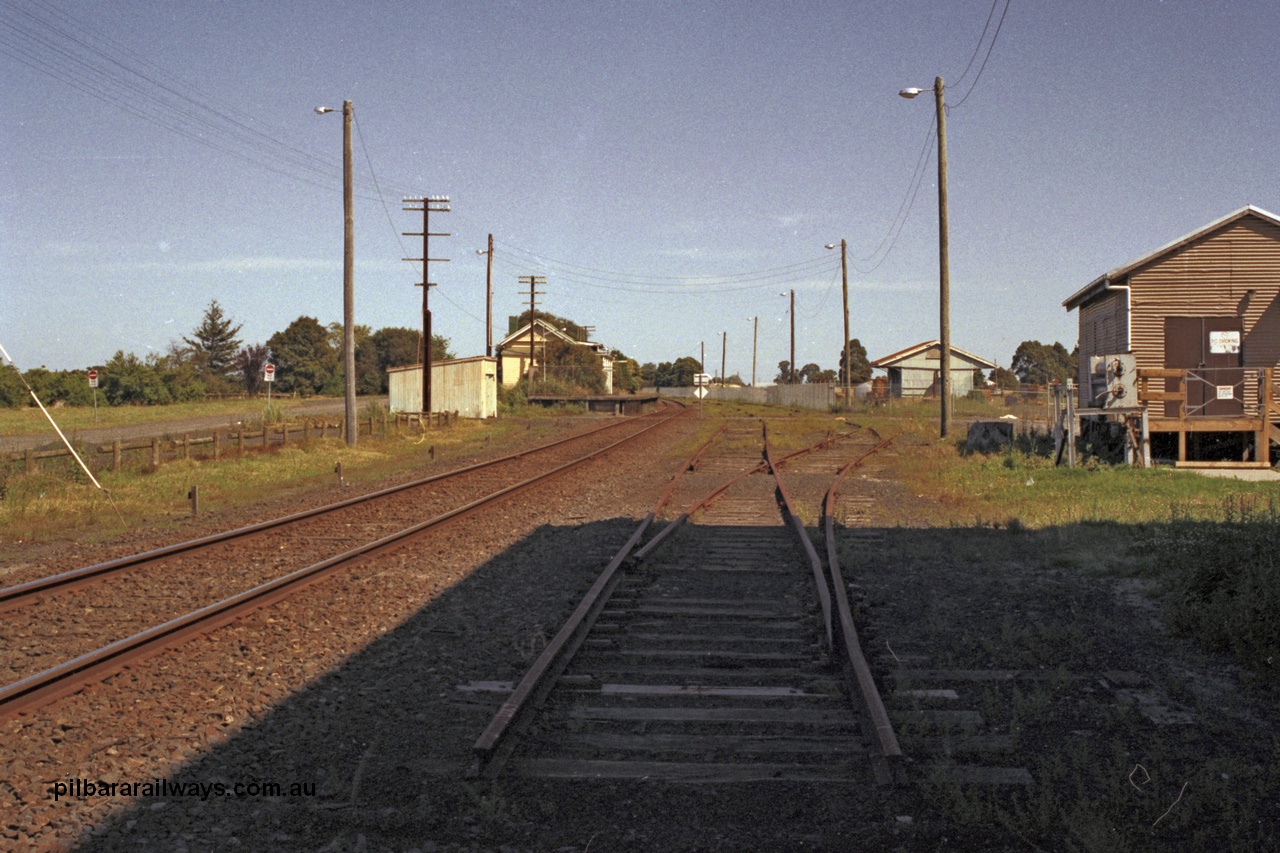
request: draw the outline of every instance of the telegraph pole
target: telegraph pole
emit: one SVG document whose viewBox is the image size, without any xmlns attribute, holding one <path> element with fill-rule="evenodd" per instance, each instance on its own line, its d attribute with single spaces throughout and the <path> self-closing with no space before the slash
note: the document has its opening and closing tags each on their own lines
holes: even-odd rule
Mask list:
<svg viewBox="0 0 1280 853">
<path fill-rule="evenodd" d="M 726 378 L 726 362 L 727 340 L 727 330 L 722 333 L 722 362 L 720 374 L 722 388 L 724 387 Z"/>
<path fill-rule="evenodd" d="M 944 79 L 940 76 L 935 79 L 936 110 L 938 139 L 939 251 L 940 277 L 940 341 L 941 399 L 940 438 L 946 438 L 949 434 L 952 417 L 952 403 L 951 396 L 952 380 L 950 368 L 949 250 L 947 188 L 947 162 L 944 87 Z"/>
<path fill-rule="evenodd" d="M 841 244 L 841 256 L 844 330 L 844 367 L 845 407 L 849 407 L 852 399 L 850 394 L 851 380 L 850 325 L 848 286 L 847 277 L 847 242 L 842 237 Z"/>
<path fill-rule="evenodd" d="M 756 382 L 757 346 L 758 338 L 758 315 L 752 318 L 753 324 L 753 344 L 752 367 L 752 377 L 751 384 L 754 389 Z"/>
<path fill-rule="evenodd" d="M 490 232 L 488 236 L 486 282 L 486 357 L 492 357 L 493 353 L 492 330 L 492 282 L 493 260 L 493 236 Z"/>
<path fill-rule="evenodd" d="M 535 288 L 546 285 L 546 276 L 526 275 L 528 276 L 519 276 L 518 280 L 523 285 L 527 285 L 529 289 L 530 318 L 529 323 L 529 365 L 528 369 L 529 383 L 529 391 L 532 395 L 534 379 L 534 367 L 535 345 L 534 327 L 536 319 L 536 295 L 545 295 L 545 291 L 539 291 Z"/>
<path fill-rule="evenodd" d="M 354 252 L 353 219 L 352 128 L 353 108 L 352 101 L 346 99 L 343 104 L 343 166 L 344 188 L 344 409 L 348 447 L 356 447 L 358 437 L 358 423 L 356 415 L 354 316 Z"/>
<path fill-rule="evenodd" d="M 422 208 L 404 207 L 405 211 L 422 212 L 422 232 L 403 232 L 403 236 L 421 236 L 423 240 L 422 258 L 405 258 L 401 260 L 412 262 L 421 262 L 423 295 L 422 304 L 423 352 L 422 413 L 429 417 L 431 412 L 432 334 L 432 319 L 429 307 L 429 289 L 436 284 L 429 279 L 429 262 L 450 262 L 448 258 L 430 258 L 429 237 L 450 237 L 450 233 L 434 233 L 429 231 L 429 216 L 431 212 L 446 213 L 451 211 L 449 196 L 430 196 L 420 198 L 405 198 L 402 203 L 410 205 L 421 204 Z"/>
</svg>

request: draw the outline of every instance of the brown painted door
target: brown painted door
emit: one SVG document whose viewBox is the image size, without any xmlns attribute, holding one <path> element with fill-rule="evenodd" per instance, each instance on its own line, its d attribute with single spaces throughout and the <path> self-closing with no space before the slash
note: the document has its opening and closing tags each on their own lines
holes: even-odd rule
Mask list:
<svg viewBox="0 0 1280 853">
<path fill-rule="evenodd" d="M 1186 404 L 1188 417 L 1226 417 L 1243 416 L 1242 322 L 1238 316 L 1218 317 L 1166 317 L 1165 322 L 1165 367 L 1188 370 Z M 1166 403 L 1166 416 L 1176 418 L 1178 403 Z M 1178 390 L 1182 380 L 1166 379 L 1166 390 Z"/>
</svg>

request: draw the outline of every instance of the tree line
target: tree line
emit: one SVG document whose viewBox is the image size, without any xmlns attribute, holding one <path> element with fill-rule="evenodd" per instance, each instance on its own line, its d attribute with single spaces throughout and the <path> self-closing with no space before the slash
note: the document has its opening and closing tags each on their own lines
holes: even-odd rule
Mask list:
<svg viewBox="0 0 1280 853">
<path fill-rule="evenodd" d="M 257 394 L 265 392 L 264 367 L 273 363 L 276 393 L 341 396 L 345 380 L 342 352 L 343 324 L 322 325 L 315 317 L 301 316 L 262 343 L 245 345 L 238 335 L 242 327 L 213 299 L 190 334 L 170 343 L 165 352 L 152 352 L 142 357 L 119 350 L 105 363 L 97 366 L 100 396 L 110 405 L 147 405 L 189 401 L 220 395 Z M 359 324 L 355 326 L 356 388 L 359 394 L 387 393 L 387 368 L 422 363 L 422 334 L 417 330 L 389 326 L 375 331 Z M 87 381 L 87 370 L 52 371 L 40 366 L 19 374 L 10 364 L 0 368 L 0 406 L 14 407 L 32 403 L 22 383 L 23 378 L 46 404 L 92 405 L 95 396 Z M 432 360 L 453 359 L 448 338 L 432 335 Z"/>
<path fill-rule="evenodd" d="M 1069 352 L 1060 341 L 1047 345 L 1035 340 L 1021 342 L 1014 354 L 1009 368 L 999 367 L 980 377 L 980 382 L 991 381 L 999 388 L 1016 389 L 1023 384 L 1037 385 L 1060 384 L 1077 378 L 1078 346 Z M 856 385 L 869 381 L 873 371 L 864 346 L 855 337 L 839 352 L 836 369 L 825 369 L 816 363 L 807 363 L 793 371 L 789 360 L 780 361 L 773 382 L 777 384 L 828 383 L 845 384 L 845 354 L 848 349 L 850 384 Z M 698 358 L 682 357 L 673 362 L 647 363 L 641 366 L 640 373 L 644 382 L 655 387 L 685 387 L 693 385 L 694 374 L 706 372 Z M 719 380 L 728 385 L 746 385 L 737 374 Z"/>
</svg>

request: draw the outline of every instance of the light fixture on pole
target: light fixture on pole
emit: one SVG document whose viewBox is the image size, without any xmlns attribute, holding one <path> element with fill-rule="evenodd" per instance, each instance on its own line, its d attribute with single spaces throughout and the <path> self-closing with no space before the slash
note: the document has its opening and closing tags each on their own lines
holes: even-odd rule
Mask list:
<svg viewBox="0 0 1280 853">
<path fill-rule="evenodd" d="M 353 114 L 352 101 L 346 99 L 341 110 L 343 117 L 343 168 L 344 234 L 343 347 L 344 383 L 344 408 L 346 440 L 348 446 L 355 447 L 357 443 L 358 427 L 356 416 L 355 381 L 354 300 L 353 204 L 351 127 Z M 321 115 L 337 110 L 319 105 L 314 111 Z"/>
<path fill-rule="evenodd" d="M 795 358 L 795 292 L 793 288 L 789 291 L 784 291 L 779 293 L 780 296 L 790 296 L 790 357 L 787 381 L 787 384 L 794 384 L 796 375 Z"/>
<path fill-rule="evenodd" d="M 850 323 L 847 272 L 847 245 L 846 240 L 842 239 L 839 245 L 841 257 L 844 331 L 844 342 L 842 348 L 844 355 L 843 361 L 844 375 L 845 405 L 848 406 L 851 400 L 850 390 L 851 386 L 851 378 L 850 367 L 851 363 L 850 344 Z M 836 248 L 836 244 L 828 244 L 824 247 L 830 251 Z"/>
<path fill-rule="evenodd" d="M 949 320 L 949 272 L 946 133 L 943 77 L 938 76 L 934 85 L 938 142 L 938 161 L 940 308 L 940 395 L 941 399 L 940 436 L 946 438 L 949 432 L 952 414 L 950 359 L 951 354 Z M 901 89 L 898 95 L 909 100 L 926 90 L 914 87 Z"/>
</svg>

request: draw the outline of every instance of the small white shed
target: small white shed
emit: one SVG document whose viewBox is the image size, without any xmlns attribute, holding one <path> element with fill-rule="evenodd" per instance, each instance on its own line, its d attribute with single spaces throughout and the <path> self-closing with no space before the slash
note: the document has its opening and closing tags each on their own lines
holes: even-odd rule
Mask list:
<svg viewBox="0 0 1280 853">
<path fill-rule="evenodd" d="M 432 412 L 458 412 L 461 417 L 479 419 L 497 417 L 497 359 L 478 355 L 477 357 L 432 362 Z M 422 364 L 388 368 L 391 412 L 417 413 L 422 411 Z"/>
</svg>

